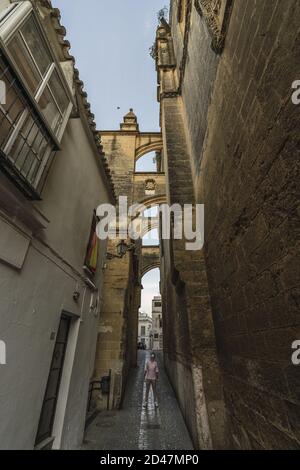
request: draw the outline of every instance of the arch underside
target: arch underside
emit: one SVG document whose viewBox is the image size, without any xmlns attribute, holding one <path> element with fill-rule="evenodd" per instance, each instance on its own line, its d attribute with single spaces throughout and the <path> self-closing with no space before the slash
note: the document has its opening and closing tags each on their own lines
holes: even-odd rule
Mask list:
<svg viewBox="0 0 300 470">
<path fill-rule="evenodd" d="M 143 266 L 142 270 L 141 271 L 141 276 L 142 278 L 149 272 L 154 269 L 160 268 L 160 261 L 158 261 L 151 264 Z"/>
<path fill-rule="evenodd" d="M 141 273 L 142 277 L 148 272 L 152 269 L 156 268 L 160 268 L 160 249 L 159 245 L 154 245 L 156 246 L 144 246 L 142 247 L 141 262 Z"/>
<path fill-rule="evenodd" d="M 163 148 L 163 142 L 162 140 L 158 140 L 158 141 L 145 144 L 136 149 L 135 160 L 136 162 L 142 157 L 145 155 L 154 151 L 161 151 Z"/>
<path fill-rule="evenodd" d="M 145 207 L 147 209 L 148 209 L 154 206 L 158 206 L 162 204 L 166 204 L 166 196 L 164 195 L 159 195 L 157 196 L 147 197 L 144 199 L 143 199 L 137 203 L 137 209 L 138 211 L 140 207 L 140 212 L 141 212 L 143 207 Z"/>
<path fill-rule="evenodd" d="M 141 227 L 141 233 L 142 237 L 146 236 L 147 234 L 153 230 L 159 229 L 159 218 L 157 217 L 148 217 L 143 220 Z"/>
</svg>

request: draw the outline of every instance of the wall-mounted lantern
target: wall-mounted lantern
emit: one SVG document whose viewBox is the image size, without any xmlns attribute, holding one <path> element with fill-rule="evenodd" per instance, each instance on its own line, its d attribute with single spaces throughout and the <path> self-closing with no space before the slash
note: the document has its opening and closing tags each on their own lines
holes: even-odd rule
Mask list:
<svg viewBox="0 0 300 470">
<path fill-rule="evenodd" d="M 109 253 L 108 251 L 107 256 L 107 258 L 110 259 L 117 258 L 121 259 L 125 256 L 127 252 L 134 251 L 135 248 L 135 244 L 133 243 L 129 245 L 123 240 L 122 240 L 118 243 L 117 248 L 117 254 Z"/>
<path fill-rule="evenodd" d="M 73 294 L 73 298 L 74 302 L 78 303 L 80 296 L 80 292 L 77 290 L 75 290 Z"/>
</svg>

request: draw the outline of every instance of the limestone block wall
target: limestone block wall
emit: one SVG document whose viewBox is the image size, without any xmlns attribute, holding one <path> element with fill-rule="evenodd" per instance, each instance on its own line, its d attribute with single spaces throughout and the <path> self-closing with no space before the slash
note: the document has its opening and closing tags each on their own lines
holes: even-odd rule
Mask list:
<svg viewBox="0 0 300 470">
<path fill-rule="evenodd" d="M 185 39 L 177 19 L 178 5 L 180 0 L 172 1 L 171 19 L 172 35 L 176 58 L 176 65 L 179 77 L 182 69 L 184 72 L 183 79 L 181 84 L 182 90 L 183 104 L 186 111 L 184 115 L 187 132 L 190 137 L 187 142 L 191 159 L 191 163 L 193 172 L 199 172 L 199 151 L 201 151 L 204 141 L 207 128 L 207 113 L 210 102 L 219 61 L 219 56 L 212 51 L 211 44 L 211 36 L 205 23 L 195 8 L 193 0 L 187 2 L 187 7 L 190 17 L 186 24 L 187 34 Z"/>
<path fill-rule="evenodd" d="M 202 449 L 221 448 L 225 447 L 225 434 L 224 409 L 221 378 L 216 351 L 215 335 L 205 270 L 202 253 L 198 251 L 186 251 L 185 240 L 173 240 L 164 242 L 163 257 L 163 312 L 165 332 L 165 359 L 168 372 L 196 447 Z M 179 97 L 162 99 L 162 126 L 165 139 L 165 161 L 169 193 L 169 204 L 192 204 L 194 200 L 192 184 L 186 184 L 192 179 L 182 117 L 182 105 Z"/>
<path fill-rule="evenodd" d="M 299 302 L 299 259 L 297 254 L 299 247 L 296 237 L 299 167 L 299 136 L 300 108 L 291 103 L 291 85 L 298 77 L 294 69 L 299 55 L 299 31 L 300 5 L 298 1 L 234 0 L 223 53 L 218 57 L 210 50 L 211 38 L 203 18 L 193 9 L 191 16 L 188 56 L 182 90 L 187 137 L 191 149 L 194 186 L 198 202 L 205 203 L 205 256 L 211 302 L 216 331 L 219 359 L 221 363 L 227 414 L 235 448 L 283 449 L 300 447 L 300 393 L 299 370 L 291 363 L 291 343 L 300 337 Z M 175 45 L 179 42 L 176 26 L 172 24 Z M 202 85 L 194 87 L 200 79 Z"/>
<path fill-rule="evenodd" d="M 138 281 L 137 270 L 138 266 L 136 258 L 133 254 L 129 253 L 122 259 L 116 258 L 106 260 L 105 267 L 101 313 L 98 323 L 97 349 L 96 353 L 93 380 L 98 381 L 104 376 L 111 375 L 109 399 L 102 392 L 94 395 L 92 406 L 101 409 L 106 409 L 108 405 L 110 409 L 118 408 L 122 405 L 123 394 L 130 368 L 136 366 L 137 356 L 138 310 L 140 306 L 141 287 Z M 118 239 L 108 241 L 107 252 L 116 255 Z"/>
<path fill-rule="evenodd" d="M 141 255 L 142 253 L 141 260 L 141 274 L 142 276 L 153 268 L 161 266 L 160 265 L 160 247 L 158 246 L 143 246 L 141 249 Z"/>
</svg>

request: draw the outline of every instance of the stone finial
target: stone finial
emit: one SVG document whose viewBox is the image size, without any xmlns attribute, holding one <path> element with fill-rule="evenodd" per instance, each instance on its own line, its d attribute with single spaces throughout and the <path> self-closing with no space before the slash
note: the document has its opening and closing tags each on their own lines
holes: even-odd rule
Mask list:
<svg viewBox="0 0 300 470">
<path fill-rule="evenodd" d="M 134 112 L 132 107 L 130 110 L 124 117 L 124 121 L 120 126 L 122 131 L 130 131 L 139 132 L 139 127 L 137 119 L 137 117 Z"/>
</svg>

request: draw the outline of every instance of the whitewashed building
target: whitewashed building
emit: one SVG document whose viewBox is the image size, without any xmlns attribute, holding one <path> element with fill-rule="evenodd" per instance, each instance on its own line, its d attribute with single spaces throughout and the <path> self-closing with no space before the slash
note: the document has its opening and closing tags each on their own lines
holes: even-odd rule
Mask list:
<svg viewBox="0 0 300 470">
<path fill-rule="evenodd" d="M 145 345 L 146 349 L 151 349 L 152 347 L 151 337 L 152 331 L 152 320 L 151 316 L 144 312 L 139 312 L 138 331 L 138 341 L 139 343 L 143 343 Z"/>
<path fill-rule="evenodd" d="M 0 0 L 0 82 L 5 93 L 0 106 L 0 337 L 2 354 L 0 365 L 0 449 L 29 449 L 38 448 L 75 449 L 81 446 L 85 423 L 89 384 L 93 371 L 97 334 L 97 326 L 101 304 L 103 267 L 106 254 L 106 244 L 98 244 L 95 235 L 95 208 L 102 203 L 114 203 L 114 194 L 112 182 L 83 86 L 69 51 L 69 43 L 64 39 L 65 29 L 61 26 L 59 12 L 46 0 L 18 1 Z"/>
<path fill-rule="evenodd" d="M 162 350 L 163 348 L 163 333 L 162 310 L 162 303 L 161 296 L 155 296 L 152 301 L 152 329 L 153 347 L 152 345 L 153 350 Z"/>
</svg>

